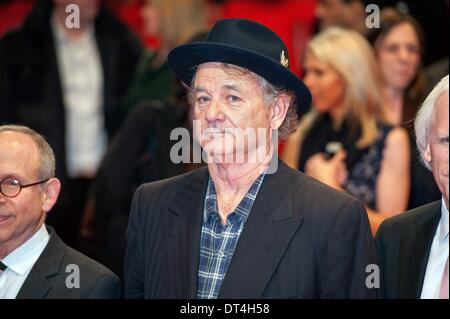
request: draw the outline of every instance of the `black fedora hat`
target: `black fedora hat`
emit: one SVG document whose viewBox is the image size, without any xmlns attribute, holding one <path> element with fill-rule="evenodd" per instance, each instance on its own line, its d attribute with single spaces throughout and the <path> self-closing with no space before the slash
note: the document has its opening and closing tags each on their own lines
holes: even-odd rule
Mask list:
<svg viewBox="0 0 450 319">
<path fill-rule="evenodd" d="M 203 42 L 199 42 L 181 45 L 175 48 L 169 53 L 168 60 L 170 66 L 183 82 L 190 85 L 197 66 L 207 62 L 221 62 L 236 65 L 247 69 L 261 76 L 274 86 L 291 90 L 295 93 L 299 114 L 306 112 L 309 108 L 311 101 L 311 94 L 300 78 L 288 69 L 289 60 L 287 48 L 281 38 L 266 26 L 251 20 L 236 18 L 218 20 Z"/>
</svg>

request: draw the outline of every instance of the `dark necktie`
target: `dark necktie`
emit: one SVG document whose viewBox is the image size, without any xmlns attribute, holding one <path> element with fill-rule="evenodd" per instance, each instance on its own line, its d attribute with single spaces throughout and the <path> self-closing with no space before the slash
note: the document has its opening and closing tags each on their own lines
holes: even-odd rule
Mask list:
<svg viewBox="0 0 450 319">
<path fill-rule="evenodd" d="M 6 271 L 7 266 L 2 262 L 0 260 L 0 273 L 4 271 L 5 269 Z"/>
</svg>

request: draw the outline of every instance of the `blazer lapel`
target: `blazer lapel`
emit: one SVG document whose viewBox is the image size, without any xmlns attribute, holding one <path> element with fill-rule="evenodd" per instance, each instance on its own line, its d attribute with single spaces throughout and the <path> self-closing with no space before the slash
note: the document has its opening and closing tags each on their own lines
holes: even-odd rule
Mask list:
<svg viewBox="0 0 450 319">
<path fill-rule="evenodd" d="M 58 274 L 65 254 L 65 249 L 64 245 L 52 228 L 47 226 L 50 235 L 50 239 L 46 247 L 28 275 L 17 296 L 17 299 L 44 299 L 50 293 L 52 286 L 48 279 L 49 278 Z"/>
<path fill-rule="evenodd" d="M 206 166 L 193 173 L 189 181 L 181 187 L 174 199 L 169 205 L 168 210 L 169 212 L 167 222 L 167 238 L 170 257 L 168 273 L 169 283 L 168 291 L 172 292 L 169 298 L 196 298 L 197 288 L 197 278 L 201 230 L 205 195 L 207 183 L 209 175 Z"/>
<path fill-rule="evenodd" d="M 287 168 L 281 161 L 278 173 L 266 175 L 239 240 L 220 291 L 219 298 L 260 298 L 263 292 L 292 238 L 299 228 L 304 216 L 294 216 L 292 206 L 292 192 L 286 191 L 287 187 L 291 182 L 289 175 L 285 173 Z"/>
<path fill-rule="evenodd" d="M 32 271 L 26 279 L 17 296 L 16 299 L 44 299 L 52 288 L 48 281 L 46 277 L 41 274 Z"/>
<path fill-rule="evenodd" d="M 420 299 L 422 288 L 430 251 L 435 232 L 440 219 L 440 205 L 433 207 L 430 213 L 425 216 L 427 218 L 417 219 L 413 230 L 404 235 L 400 240 L 400 256 L 398 273 L 399 278 L 398 283 L 398 297 L 403 298 Z"/>
</svg>

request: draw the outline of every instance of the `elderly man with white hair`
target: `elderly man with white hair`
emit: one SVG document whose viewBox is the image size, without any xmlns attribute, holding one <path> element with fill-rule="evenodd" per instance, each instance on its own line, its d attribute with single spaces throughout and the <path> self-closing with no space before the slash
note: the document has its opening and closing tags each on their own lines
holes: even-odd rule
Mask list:
<svg viewBox="0 0 450 319">
<path fill-rule="evenodd" d="M 196 137 L 207 155 L 208 165 L 192 172 L 169 179 L 143 185 L 135 192 L 128 228 L 128 246 L 125 261 L 125 298 L 226 298 L 376 298 L 376 287 L 367 284 L 367 266 L 374 263 L 375 249 L 365 209 L 357 200 L 318 182 L 278 160 L 275 153 L 278 142 L 277 136 L 287 136 L 296 125 L 296 113 L 306 112 L 312 98 L 303 81 L 288 69 L 289 58 L 286 46 L 278 35 L 265 26 L 250 20 L 233 18 L 218 20 L 204 41 L 177 46 L 168 56 L 169 63 L 177 75 L 189 86 L 193 117 L 199 127 Z"/>
<path fill-rule="evenodd" d="M 425 100 L 415 120 L 415 129 L 418 148 L 421 154 L 423 162 L 432 172 L 436 183 L 442 194 L 442 200 L 430 203 L 385 221 L 380 227 L 377 234 L 377 243 L 382 271 L 383 284 L 382 290 L 385 298 L 449 299 L 448 259 L 449 253 L 449 108 L 449 78 L 447 74 L 437 85 Z"/>
</svg>

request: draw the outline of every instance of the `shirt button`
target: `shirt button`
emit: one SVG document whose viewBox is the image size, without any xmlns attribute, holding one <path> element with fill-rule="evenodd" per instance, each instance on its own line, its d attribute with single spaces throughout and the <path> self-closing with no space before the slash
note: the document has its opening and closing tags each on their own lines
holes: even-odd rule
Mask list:
<svg viewBox="0 0 450 319">
<path fill-rule="evenodd" d="M 222 258 L 223 258 L 225 254 L 224 255 L 224 251 L 219 251 L 219 257 Z"/>
</svg>

